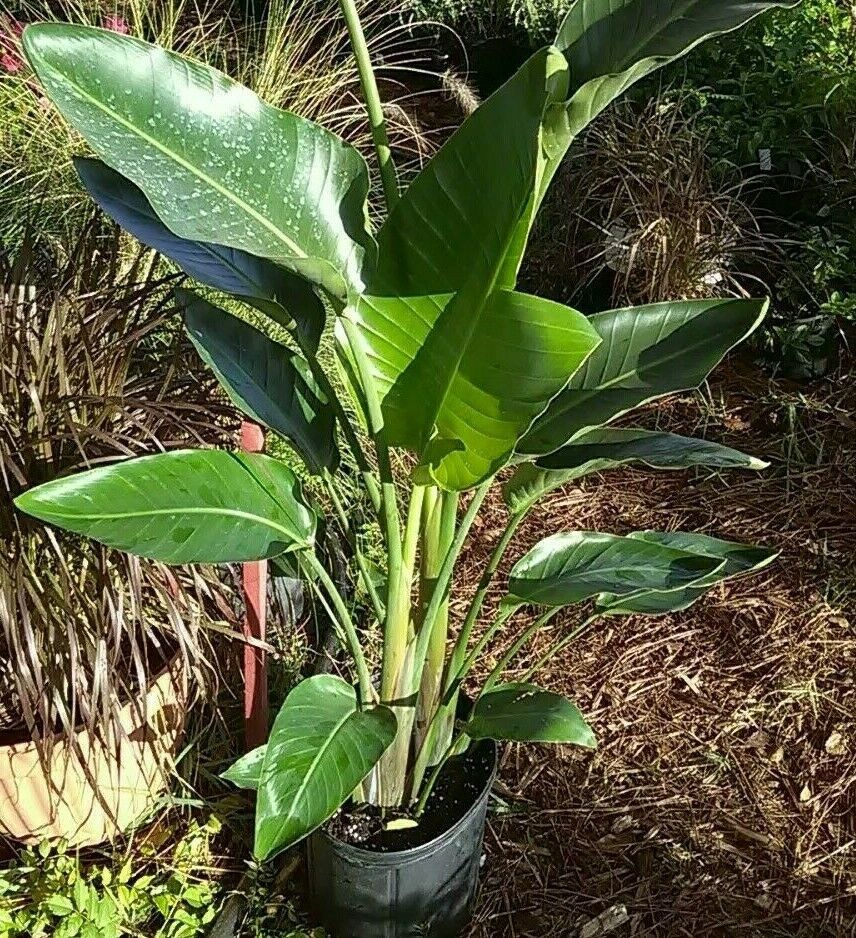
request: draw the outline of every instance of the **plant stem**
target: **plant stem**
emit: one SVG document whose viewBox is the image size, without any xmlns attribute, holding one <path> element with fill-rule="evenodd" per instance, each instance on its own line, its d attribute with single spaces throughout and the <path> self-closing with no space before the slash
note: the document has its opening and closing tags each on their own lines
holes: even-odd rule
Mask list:
<svg viewBox="0 0 856 938">
<path fill-rule="evenodd" d="M 600 614 L 592 614 L 557 644 L 551 648 L 529 668 L 522 678 L 523 682 L 529 681 L 540 669 L 556 655 L 560 653 L 569 644 L 586 630 L 589 626 L 602 617 Z"/>
<path fill-rule="evenodd" d="M 322 475 L 327 491 L 341 525 L 351 544 L 358 567 L 366 590 L 369 594 L 375 614 L 379 623 L 384 620 L 385 610 L 366 564 L 365 559 L 359 547 L 357 534 L 349 520 L 347 514 L 336 489 L 335 483 L 330 474 L 325 470 Z"/>
<path fill-rule="evenodd" d="M 440 609 L 447 596 L 455 563 L 472 524 L 489 490 L 493 480 L 489 479 L 477 488 L 461 522 L 451 546 L 445 555 L 430 602 L 419 632 L 414 659 L 414 673 L 420 674 L 424 663 L 434 623 Z"/>
<path fill-rule="evenodd" d="M 442 562 L 454 539 L 459 495 L 455 492 L 443 492 L 432 486 L 423 508 L 420 584 L 420 623 L 429 606 Z M 415 743 L 417 750 L 421 747 L 441 697 L 443 684 L 449 622 L 447 597 L 441 605 L 434 622 L 420 684 L 417 703 Z M 436 735 L 437 743 L 433 748 L 434 753 L 439 745 L 445 746 L 449 743 L 450 725 L 444 740 L 442 730 Z"/>
<path fill-rule="evenodd" d="M 372 702 L 376 697 L 371 681 L 371 677 L 353 621 L 342 597 L 332 579 L 314 553 L 305 550 L 299 559 L 313 572 L 324 587 L 334 607 L 339 624 L 346 637 L 358 674 L 361 702 L 364 704 Z"/>
<path fill-rule="evenodd" d="M 466 651 L 474 626 L 482 607 L 490 585 L 508 546 L 527 512 L 519 512 L 510 516 L 502 534 L 490 557 L 481 577 L 477 590 L 471 602 L 450 658 L 443 691 L 448 691 L 466 656 Z"/>
<path fill-rule="evenodd" d="M 458 746 L 466 734 L 462 732 L 456 736 L 447 749 L 442 759 L 437 763 L 427 781 L 423 787 L 414 810 L 414 815 L 417 819 L 421 817 L 424 812 L 431 793 L 442 771 L 449 759 L 455 752 Z"/>
<path fill-rule="evenodd" d="M 385 438 L 383 418 L 376 386 L 373 375 L 358 332 L 354 323 L 345 315 L 339 318 L 355 362 L 365 397 L 369 426 L 376 448 L 381 481 L 381 519 L 384 526 L 388 557 L 389 589 L 387 603 L 387 621 L 392 611 L 397 608 L 397 593 L 400 581 L 402 557 L 401 531 L 396 492 L 392 472 L 388 445 Z"/>
<path fill-rule="evenodd" d="M 371 127 L 372 136 L 377 156 L 387 210 L 391 211 L 399 198 L 398 182 L 387 133 L 383 109 L 365 37 L 354 0 L 338 0 L 346 22 L 360 77 L 362 90 Z"/>
<path fill-rule="evenodd" d="M 487 677 L 479 696 L 492 688 L 514 658 L 527 642 L 560 611 L 559 608 L 551 608 L 544 613 L 528 626 L 502 657 Z"/>
<path fill-rule="evenodd" d="M 379 513 L 381 508 L 381 498 L 375 474 L 366 458 L 363 447 L 352 423 L 326 373 L 318 361 L 315 353 L 298 341 L 298 345 L 303 353 L 313 377 L 333 408 L 346 441 L 359 470 L 375 512 Z"/>
</svg>

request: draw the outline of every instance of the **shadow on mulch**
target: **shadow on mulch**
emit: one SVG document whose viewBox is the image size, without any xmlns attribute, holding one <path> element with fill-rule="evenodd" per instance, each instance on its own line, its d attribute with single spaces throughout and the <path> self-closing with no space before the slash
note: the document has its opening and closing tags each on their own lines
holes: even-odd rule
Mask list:
<svg viewBox="0 0 856 938">
<path fill-rule="evenodd" d="M 539 682 L 576 698 L 601 740 L 597 752 L 514 745 L 506 748 L 486 841 L 486 860 L 471 938 L 576 936 L 593 918 L 617 906 L 626 906 L 628 921 L 609 934 L 617 936 L 856 936 L 856 587 L 856 390 L 848 377 L 810 390 L 774 383 L 747 366 L 729 365 L 704 394 L 685 395 L 651 408 L 643 425 L 702 435 L 771 460 L 766 473 L 669 473 L 621 469 L 554 493 L 522 530 L 510 562 L 547 533 L 576 528 L 624 532 L 647 527 L 690 530 L 781 547 L 783 555 L 764 573 L 720 587 L 684 613 L 658 618 L 609 619 L 570 645 Z M 459 574 L 462 583 L 474 582 L 504 522 L 499 501 L 493 519 L 484 522 Z M 541 634 L 530 655 L 518 658 L 519 673 L 581 617 L 570 612 Z M 504 637 L 508 645 L 520 631 L 515 627 Z"/>
</svg>

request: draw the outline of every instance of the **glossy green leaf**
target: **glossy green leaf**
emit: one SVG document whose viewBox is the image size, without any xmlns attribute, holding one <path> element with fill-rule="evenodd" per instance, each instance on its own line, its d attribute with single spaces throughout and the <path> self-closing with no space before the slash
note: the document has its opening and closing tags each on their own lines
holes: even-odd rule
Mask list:
<svg viewBox="0 0 856 938">
<path fill-rule="evenodd" d="M 242 298 L 286 328 L 295 328 L 303 347 L 315 351 L 325 324 L 326 314 L 323 304 L 307 281 L 270 261 L 224 245 L 184 239 L 177 236 L 160 220 L 144 194 L 136 185 L 98 159 L 77 157 L 73 161 L 77 172 L 90 195 L 103 211 L 140 241 L 174 261 L 181 269 L 204 285 Z"/>
<path fill-rule="evenodd" d="M 373 244 L 365 229 L 368 171 L 358 152 L 318 125 L 264 103 L 253 92 L 211 68 L 132 37 L 91 27 L 41 22 L 24 30 L 24 52 L 50 98 L 105 162 L 138 185 L 162 221 L 178 236 L 195 241 L 214 242 L 277 261 L 339 295 L 362 288 L 364 262 L 372 262 Z"/>
<path fill-rule="evenodd" d="M 738 28 L 766 10 L 795 6 L 798 0 L 575 0 L 559 29 L 555 44 L 565 54 L 572 79 L 568 108 L 570 134 L 574 136 L 608 105 L 633 84 L 653 71 L 683 55 L 704 40 Z"/>
<path fill-rule="evenodd" d="M 417 297 L 363 297 L 350 313 L 358 324 L 382 400 L 387 435 L 391 442 L 414 449 L 422 458 L 420 480 L 432 481 L 448 489 L 466 490 L 496 472 L 510 457 L 515 444 L 601 340 L 584 316 L 562 305 L 517 292 L 500 290 L 494 291 L 480 309 L 473 309 L 467 338 L 445 316 L 456 300 L 448 295 Z M 418 429 L 428 419 L 437 434 L 429 440 Z M 437 402 L 438 408 L 429 413 L 425 408 L 429 402 Z"/>
<path fill-rule="evenodd" d="M 777 550 L 731 542 L 696 533 L 644 531 L 632 533 L 630 537 L 651 543 L 687 551 L 722 562 L 718 568 L 689 587 L 670 591 L 645 591 L 621 597 L 610 594 L 604 594 L 598 597 L 597 606 L 611 614 L 637 613 L 644 614 L 655 614 L 679 610 L 687 608 L 713 586 L 724 580 L 758 571 L 769 565 L 780 554 Z"/>
<path fill-rule="evenodd" d="M 266 859 L 293 844 L 314 830 L 335 813 L 368 774 L 394 739 L 396 731 L 396 718 L 386 706 L 358 710 L 355 690 L 340 678 L 330 675 L 317 675 L 301 682 L 291 691 L 276 718 L 269 738 L 262 768 L 257 800 L 254 851 L 257 858 Z"/>
<path fill-rule="evenodd" d="M 565 348 L 569 332 L 586 329 L 577 313 L 563 313 L 570 330 L 551 333 L 561 307 L 511 292 L 514 278 L 506 276 L 516 226 L 529 209 L 542 152 L 542 118 L 549 101 L 562 101 L 568 84 L 564 59 L 556 50 L 544 49 L 534 55 L 511 79 L 470 116 L 408 188 L 379 233 L 379 265 L 365 298 L 351 312 L 360 329 L 384 392 L 383 411 L 388 440 L 423 455 L 423 477 L 453 490 L 471 487 L 506 461 L 512 438 L 521 435 L 580 362 L 578 346 L 569 362 Z"/>
<path fill-rule="evenodd" d="M 511 287 L 513 283 L 496 283 L 496 275 L 505 262 L 509 238 L 529 201 L 541 152 L 542 119 L 549 102 L 564 100 L 567 87 L 567 68 L 563 57 L 556 49 L 543 49 L 531 57 L 509 80 L 474 111 L 424 167 L 404 193 L 378 234 L 379 256 L 377 273 L 368 287 L 374 296 L 419 296 L 459 292 L 472 283 L 482 294 L 497 286 Z M 464 329 L 472 316 L 463 311 Z"/>
<path fill-rule="evenodd" d="M 641 463 L 656 469 L 682 469 L 691 467 L 764 469 L 769 464 L 732 448 L 708 441 L 669 433 L 630 428 L 624 429 L 604 428 L 584 433 L 566 446 L 533 462 L 519 466 L 503 488 L 505 501 L 513 512 L 526 511 L 542 495 L 570 481 L 630 463 Z"/>
<path fill-rule="evenodd" d="M 338 462 L 334 412 L 315 383 L 305 359 L 269 338 L 248 323 L 233 316 L 189 291 L 179 289 L 176 294 L 183 311 L 186 330 L 202 358 L 212 369 L 236 406 L 250 418 L 287 438 L 302 456 L 311 472 L 318 474 L 324 469 L 334 470 Z"/>
<path fill-rule="evenodd" d="M 596 747 L 596 738 L 576 706 L 561 695 L 544 690 L 532 684 L 508 683 L 494 686 L 477 700 L 472 714 L 465 727 L 467 735 L 474 739 L 489 739 L 528 742 L 570 743 L 589 748 Z"/>
<path fill-rule="evenodd" d="M 141 457 L 54 480 L 27 491 L 15 500 L 16 507 L 40 519 L 115 548 L 168 563 L 213 563 L 256 560 L 312 545 L 316 517 L 302 501 L 296 476 L 282 463 L 265 455 L 232 453 L 215 450 L 186 450 Z"/>
<path fill-rule="evenodd" d="M 675 547 L 636 538 L 596 532 L 574 531 L 549 536 L 538 543 L 513 566 L 509 579 L 507 602 L 519 604 L 535 604 L 555 607 L 577 603 L 606 591 L 620 596 L 652 589 L 670 590 L 692 585 L 722 565 L 722 559 L 702 555 Z"/>
<path fill-rule="evenodd" d="M 766 313 L 768 302 L 759 300 L 712 299 L 670 302 L 604 312 L 591 317 L 590 322 L 604 340 L 518 444 L 518 452 L 541 456 L 559 450 L 582 432 L 595 429 L 637 406 L 664 395 L 698 386 L 727 353 L 758 326 Z"/>
<path fill-rule="evenodd" d="M 260 782 L 261 772 L 267 746 L 267 744 L 255 748 L 241 757 L 227 770 L 221 774 L 222 778 L 241 788 L 251 790 L 257 790 Z"/>
</svg>

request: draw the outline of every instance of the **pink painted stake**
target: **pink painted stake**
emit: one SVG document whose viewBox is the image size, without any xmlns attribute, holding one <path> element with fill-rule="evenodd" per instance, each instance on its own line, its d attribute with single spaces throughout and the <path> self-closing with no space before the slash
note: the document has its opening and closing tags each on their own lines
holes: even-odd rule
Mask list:
<svg viewBox="0 0 856 938">
<path fill-rule="evenodd" d="M 268 701 L 267 674 L 265 656 L 262 649 L 248 643 L 244 647 L 244 705 L 246 745 L 248 749 L 256 748 L 266 741 L 268 733 Z M 243 626 L 244 636 L 264 642 L 266 631 L 267 560 L 243 563 L 242 577 L 246 611 Z M 264 445 L 264 434 L 261 427 L 248 421 L 243 421 L 241 431 L 241 446 L 247 452 L 260 452 Z"/>
</svg>

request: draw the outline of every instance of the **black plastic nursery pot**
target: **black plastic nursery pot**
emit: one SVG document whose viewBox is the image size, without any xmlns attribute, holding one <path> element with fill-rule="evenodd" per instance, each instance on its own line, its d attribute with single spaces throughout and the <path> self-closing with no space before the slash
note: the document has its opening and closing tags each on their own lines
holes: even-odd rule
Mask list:
<svg viewBox="0 0 856 938">
<path fill-rule="evenodd" d="M 371 849 L 347 843 L 324 830 L 317 831 L 308 841 L 308 866 L 310 897 L 315 917 L 336 938 L 455 938 L 469 921 L 478 882 L 488 798 L 498 768 L 497 745 L 487 739 L 471 746 L 480 757 L 482 782 L 470 806 L 449 827 L 427 842 L 402 850 Z M 462 764 L 451 758 L 443 772 L 461 772 Z M 442 796 L 435 805 L 435 820 L 442 815 Z M 436 791 L 442 787 L 442 773 Z"/>
</svg>

